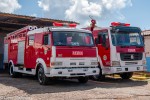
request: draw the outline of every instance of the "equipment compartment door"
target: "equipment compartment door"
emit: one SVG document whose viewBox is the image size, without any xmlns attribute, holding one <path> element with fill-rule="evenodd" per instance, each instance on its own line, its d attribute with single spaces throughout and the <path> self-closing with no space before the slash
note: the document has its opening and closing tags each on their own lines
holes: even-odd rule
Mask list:
<svg viewBox="0 0 150 100">
<path fill-rule="evenodd" d="M 18 44 L 18 53 L 17 60 L 18 64 L 24 64 L 24 53 L 25 45 L 25 41 L 19 41 Z"/>
<path fill-rule="evenodd" d="M 4 62 L 7 63 L 8 63 L 8 44 L 4 44 Z"/>
</svg>

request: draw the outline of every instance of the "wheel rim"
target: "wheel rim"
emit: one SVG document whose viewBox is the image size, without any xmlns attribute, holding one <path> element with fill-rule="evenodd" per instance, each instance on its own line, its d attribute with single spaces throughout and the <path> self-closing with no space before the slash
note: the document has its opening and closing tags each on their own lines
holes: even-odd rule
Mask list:
<svg viewBox="0 0 150 100">
<path fill-rule="evenodd" d="M 44 74 L 43 69 L 40 68 L 38 72 L 38 79 L 40 83 L 42 83 L 44 79 Z"/>
<path fill-rule="evenodd" d="M 13 66 L 11 64 L 9 72 L 10 76 L 14 75 L 13 74 Z"/>
</svg>

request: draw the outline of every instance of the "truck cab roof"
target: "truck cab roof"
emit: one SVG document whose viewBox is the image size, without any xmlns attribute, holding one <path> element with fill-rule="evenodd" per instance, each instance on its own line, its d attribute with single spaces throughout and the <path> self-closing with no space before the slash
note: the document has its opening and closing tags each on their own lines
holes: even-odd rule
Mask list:
<svg viewBox="0 0 150 100">
<path fill-rule="evenodd" d="M 69 31 L 82 32 L 91 33 L 91 31 L 83 29 L 75 28 L 61 27 L 45 27 L 43 28 L 39 28 L 28 32 L 28 36 L 29 35 L 37 33 L 45 32 L 52 31 Z"/>
</svg>

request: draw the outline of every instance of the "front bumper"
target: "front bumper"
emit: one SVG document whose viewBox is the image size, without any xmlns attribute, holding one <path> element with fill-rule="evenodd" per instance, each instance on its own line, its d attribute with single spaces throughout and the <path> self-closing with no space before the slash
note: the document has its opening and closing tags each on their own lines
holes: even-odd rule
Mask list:
<svg viewBox="0 0 150 100">
<path fill-rule="evenodd" d="M 113 66 L 115 67 L 108 67 L 102 68 L 102 74 L 113 74 L 118 73 L 131 72 L 145 71 L 146 71 L 146 66 L 125 66 L 117 67 Z"/>
<path fill-rule="evenodd" d="M 61 68 L 57 67 L 59 68 L 52 68 L 50 69 L 50 73 L 47 73 L 46 76 L 49 77 L 72 77 L 87 76 L 98 75 L 100 70 L 99 69 L 98 67 L 64 67 L 66 68 L 60 67 Z"/>
</svg>

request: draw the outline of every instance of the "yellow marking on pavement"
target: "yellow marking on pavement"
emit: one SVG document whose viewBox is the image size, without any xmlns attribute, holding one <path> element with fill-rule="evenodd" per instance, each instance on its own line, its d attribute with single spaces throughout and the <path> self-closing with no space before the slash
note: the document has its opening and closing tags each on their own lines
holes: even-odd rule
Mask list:
<svg viewBox="0 0 150 100">
<path fill-rule="evenodd" d="M 141 76 L 132 76 L 132 79 L 141 80 L 147 80 L 148 78 L 149 77 Z"/>
</svg>

